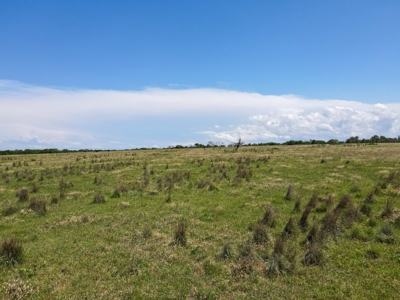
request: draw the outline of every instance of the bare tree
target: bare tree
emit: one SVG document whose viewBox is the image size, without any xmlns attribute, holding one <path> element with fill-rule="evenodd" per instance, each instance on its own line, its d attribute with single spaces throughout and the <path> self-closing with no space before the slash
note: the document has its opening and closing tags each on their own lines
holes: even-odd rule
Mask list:
<svg viewBox="0 0 400 300">
<path fill-rule="evenodd" d="M 237 142 L 233 143 L 233 146 L 235 147 L 235 151 L 236 150 L 240 149 L 238 148 L 244 145 L 244 142 L 240 136 L 237 138 Z"/>
</svg>

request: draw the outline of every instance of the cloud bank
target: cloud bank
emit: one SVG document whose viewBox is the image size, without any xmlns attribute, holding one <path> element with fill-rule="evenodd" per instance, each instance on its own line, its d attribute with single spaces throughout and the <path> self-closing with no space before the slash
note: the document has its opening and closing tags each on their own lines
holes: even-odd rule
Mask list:
<svg viewBox="0 0 400 300">
<path fill-rule="evenodd" d="M 369 137 L 375 134 L 397 137 L 400 132 L 400 103 L 380 104 L 373 105 L 355 101 L 307 99 L 293 95 L 265 95 L 227 90 L 209 89 L 187 89 L 179 90 L 150 88 L 139 91 L 91 90 L 77 90 L 31 86 L 16 82 L 2 80 L 0 84 L 0 104 L 1 110 L 0 133 L 0 149 L 53 147 L 74 149 L 87 148 L 96 148 L 119 149 L 155 145 L 166 146 L 176 143 L 185 144 L 210 140 L 227 142 L 234 141 L 239 134 L 246 142 L 284 141 L 290 139 L 345 139 L 351 136 Z"/>
</svg>

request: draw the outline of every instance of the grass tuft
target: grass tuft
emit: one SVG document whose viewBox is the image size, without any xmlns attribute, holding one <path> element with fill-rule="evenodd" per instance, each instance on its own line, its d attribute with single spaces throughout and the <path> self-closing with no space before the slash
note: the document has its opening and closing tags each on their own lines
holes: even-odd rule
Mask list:
<svg viewBox="0 0 400 300">
<path fill-rule="evenodd" d="M 105 197 L 103 193 L 102 192 L 98 192 L 94 197 L 93 203 L 105 203 Z"/>
<path fill-rule="evenodd" d="M 21 263 L 23 251 L 22 242 L 18 239 L 14 237 L 10 237 L 10 238 L 4 240 L 1 244 L 0 253 L 2 257 L 6 264 L 10 265 L 14 265 L 16 263 Z"/>
<path fill-rule="evenodd" d="M 179 222 L 175 228 L 174 237 L 174 242 L 172 242 L 176 245 L 182 246 L 186 246 L 187 244 L 186 229 L 187 231 L 187 222 L 183 219 L 179 221 Z"/>
</svg>

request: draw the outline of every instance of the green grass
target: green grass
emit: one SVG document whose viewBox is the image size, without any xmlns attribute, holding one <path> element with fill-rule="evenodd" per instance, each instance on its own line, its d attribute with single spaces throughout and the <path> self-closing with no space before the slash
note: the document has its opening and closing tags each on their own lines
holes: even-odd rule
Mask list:
<svg viewBox="0 0 400 300">
<path fill-rule="evenodd" d="M 400 183 L 400 148 L 395 143 L 370 146 L 288 146 L 242 147 L 236 152 L 229 148 L 181 149 L 5 156 L 0 156 L 0 243 L 16 238 L 22 245 L 21 256 L 10 265 L 6 255 L 0 253 L 0 290 L 5 298 L 58 299 L 270 299 L 349 298 L 390 299 L 400 295 L 399 207 Z M 311 197 L 317 197 L 310 206 L 306 222 L 298 224 Z M 337 205 L 347 195 L 346 204 Z M 255 243 L 255 234 L 259 234 L 260 242 Z M 301 206 L 294 211 L 296 201 Z"/>
</svg>

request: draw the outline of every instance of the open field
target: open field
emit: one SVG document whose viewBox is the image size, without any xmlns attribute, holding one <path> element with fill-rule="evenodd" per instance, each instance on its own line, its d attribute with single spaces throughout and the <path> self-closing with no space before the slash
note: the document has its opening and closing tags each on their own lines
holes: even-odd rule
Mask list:
<svg viewBox="0 0 400 300">
<path fill-rule="evenodd" d="M 400 144 L 379 144 L 364 146 L 284 146 L 242 147 L 236 153 L 230 148 L 183 149 L 0 156 L 0 235 L 1 249 L 0 282 L 1 294 L 7 299 L 126 299 L 303 299 L 350 298 L 391 299 L 400 296 Z"/>
</svg>

